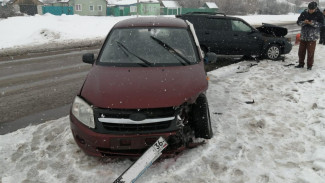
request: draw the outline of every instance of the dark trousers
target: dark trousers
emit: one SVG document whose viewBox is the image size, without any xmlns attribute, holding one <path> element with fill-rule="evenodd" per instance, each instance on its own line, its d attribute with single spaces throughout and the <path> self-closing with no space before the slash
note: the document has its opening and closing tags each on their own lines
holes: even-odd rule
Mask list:
<svg viewBox="0 0 325 183">
<path fill-rule="evenodd" d="M 320 33 L 320 39 L 319 43 L 321 44 L 325 44 L 325 26 L 323 26 L 322 28 L 321 26 Z"/>
<path fill-rule="evenodd" d="M 305 41 L 301 40 L 300 42 L 298 55 L 299 57 L 299 65 L 303 65 L 306 63 L 304 62 L 306 55 L 306 51 L 307 53 L 307 67 L 312 67 L 314 62 L 314 54 L 316 46 L 316 41 Z"/>
</svg>

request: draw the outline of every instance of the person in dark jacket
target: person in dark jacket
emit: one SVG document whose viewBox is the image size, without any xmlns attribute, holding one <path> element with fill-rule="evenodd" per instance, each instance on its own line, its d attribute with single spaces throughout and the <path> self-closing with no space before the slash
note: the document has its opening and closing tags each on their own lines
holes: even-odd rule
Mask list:
<svg viewBox="0 0 325 183">
<path fill-rule="evenodd" d="M 321 44 L 325 45 L 325 9 L 323 10 L 323 14 L 324 20 L 323 25 L 320 30 L 320 39 L 319 44 Z"/>
<path fill-rule="evenodd" d="M 301 13 L 299 17 L 298 16 L 297 24 L 302 27 L 301 29 L 301 33 L 299 49 L 298 53 L 299 59 L 299 65 L 296 66 L 296 68 L 303 68 L 305 64 L 304 59 L 305 61 L 306 53 L 307 51 L 307 70 L 311 70 L 314 62 L 314 54 L 316 46 L 316 41 L 319 37 L 319 30 L 322 25 L 323 25 L 324 19 L 323 15 L 317 7 L 317 3 L 315 2 L 310 2 L 308 5 L 308 11 L 307 9 Z"/>
</svg>

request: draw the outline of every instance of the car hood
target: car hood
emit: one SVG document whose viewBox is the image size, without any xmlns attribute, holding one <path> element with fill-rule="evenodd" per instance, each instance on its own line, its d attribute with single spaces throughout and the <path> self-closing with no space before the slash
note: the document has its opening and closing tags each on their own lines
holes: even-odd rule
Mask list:
<svg viewBox="0 0 325 183">
<path fill-rule="evenodd" d="M 287 28 L 282 27 L 270 24 L 267 24 L 263 23 L 261 27 L 257 27 L 256 29 L 261 32 L 267 34 L 272 35 L 278 37 L 284 37 L 288 32 Z"/>
<path fill-rule="evenodd" d="M 160 108 L 165 107 L 178 106 L 186 102 L 194 102 L 197 96 L 208 89 L 208 83 L 202 61 L 198 64 L 186 66 L 168 67 L 113 67 L 94 65 L 87 77 L 80 94 L 88 102 L 96 107 L 103 108 L 132 109 L 145 108 Z"/>
</svg>

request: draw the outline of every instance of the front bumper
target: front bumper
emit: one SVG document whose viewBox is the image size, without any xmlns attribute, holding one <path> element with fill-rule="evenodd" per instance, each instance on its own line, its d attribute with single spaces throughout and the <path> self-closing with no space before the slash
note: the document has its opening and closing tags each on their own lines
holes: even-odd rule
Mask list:
<svg viewBox="0 0 325 183">
<path fill-rule="evenodd" d="M 105 157 L 105 156 L 112 157 L 138 157 L 142 155 L 159 137 L 163 137 L 169 144 L 175 142 L 175 139 L 178 139 L 177 131 L 166 132 L 160 133 L 138 134 L 116 134 L 118 135 L 110 134 L 103 134 L 95 132 L 89 128 L 82 124 L 72 115 L 70 115 L 70 125 L 72 132 L 74 138 L 79 147 L 87 154 L 92 156 Z M 163 151 L 163 156 L 172 156 L 176 153 L 180 152 L 185 149 L 185 146 L 179 146 L 176 148 L 168 148 Z"/>
</svg>

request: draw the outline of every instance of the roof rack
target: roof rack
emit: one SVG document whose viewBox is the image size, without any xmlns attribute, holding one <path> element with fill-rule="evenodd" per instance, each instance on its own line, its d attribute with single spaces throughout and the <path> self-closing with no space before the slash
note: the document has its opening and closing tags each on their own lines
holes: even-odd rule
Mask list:
<svg viewBox="0 0 325 183">
<path fill-rule="evenodd" d="M 208 12 L 189 12 L 184 14 L 189 15 L 202 14 L 211 15 L 221 15 L 226 16 L 226 14 L 224 13 Z"/>
</svg>

